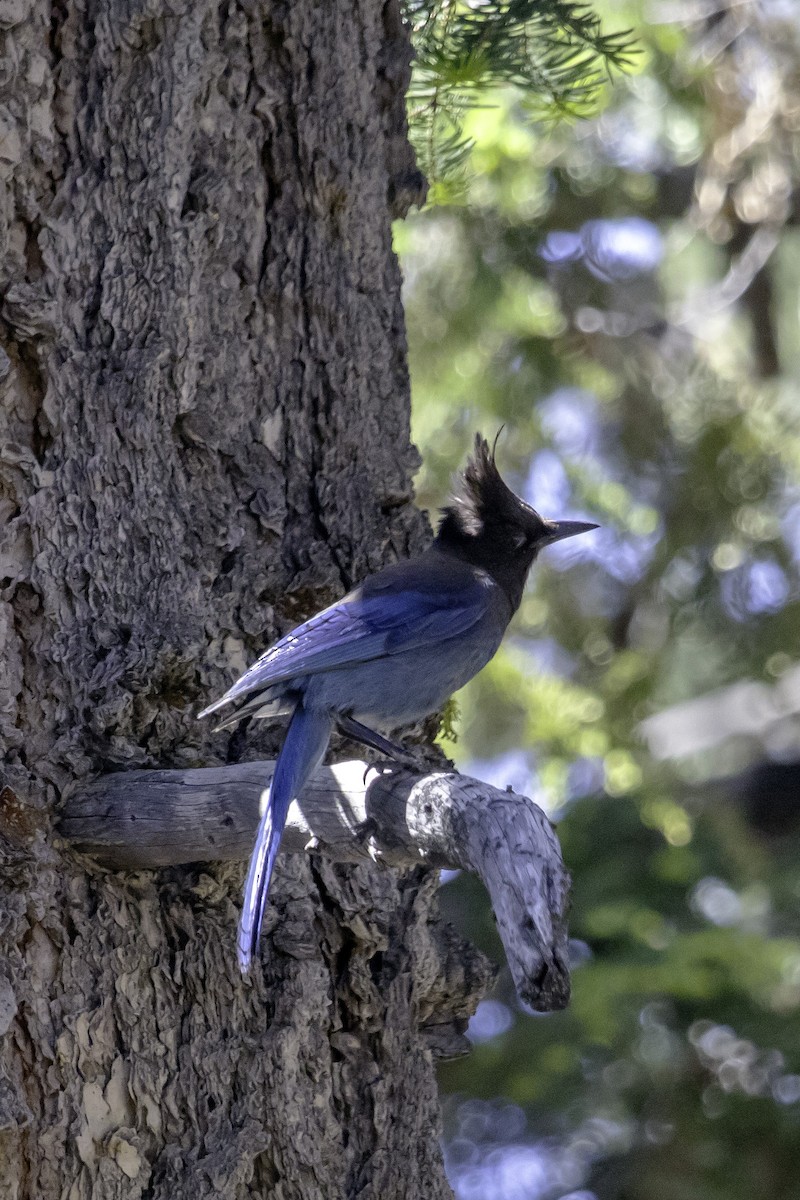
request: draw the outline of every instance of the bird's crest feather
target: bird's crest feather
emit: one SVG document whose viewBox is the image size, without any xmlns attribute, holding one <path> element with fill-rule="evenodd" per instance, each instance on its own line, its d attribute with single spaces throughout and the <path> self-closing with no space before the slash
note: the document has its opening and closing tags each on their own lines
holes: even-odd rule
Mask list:
<svg viewBox="0 0 800 1200">
<path fill-rule="evenodd" d="M 512 524 L 520 520 L 521 511 L 528 508 L 503 481 L 495 462 L 495 450 L 500 430 L 491 449 L 487 441 L 480 433 L 476 434 L 473 452 L 457 481 L 451 504 L 442 509 L 442 520 L 440 532 L 444 526 L 454 527 L 461 533 L 470 536 L 477 536 L 485 526 L 487 521 Z"/>
</svg>

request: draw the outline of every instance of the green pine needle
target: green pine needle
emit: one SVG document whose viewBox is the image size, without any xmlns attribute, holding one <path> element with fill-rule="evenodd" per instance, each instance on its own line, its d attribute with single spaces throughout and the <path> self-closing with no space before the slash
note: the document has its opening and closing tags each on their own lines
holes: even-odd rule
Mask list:
<svg viewBox="0 0 800 1200">
<path fill-rule="evenodd" d="M 627 69 L 636 50 L 629 31 L 604 35 L 598 18 L 589 5 L 564 0 L 405 0 L 404 6 L 416 55 L 408 97 L 409 123 L 420 166 L 432 184 L 454 181 L 463 169 L 472 145 L 462 134 L 465 114 L 480 103 L 481 93 L 495 86 L 514 85 L 521 90 L 526 107 L 540 117 L 556 115 L 585 116 L 592 112 L 600 88 L 614 70 Z"/>
</svg>

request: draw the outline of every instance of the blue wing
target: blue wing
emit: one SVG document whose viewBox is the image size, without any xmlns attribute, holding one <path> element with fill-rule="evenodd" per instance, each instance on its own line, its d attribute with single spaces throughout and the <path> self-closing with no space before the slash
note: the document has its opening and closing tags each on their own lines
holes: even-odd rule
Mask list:
<svg viewBox="0 0 800 1200">
<path fill-rule="evenodd" d="M 250 693 L 264 691 L 297 678 L 435 644 L 464 633 L 485 617 L 493 590 L 498 590 L 491 580 L 462 563 L 429 556 L 411 562 L 398 564 L 367 580 L 365 584 L 292 631 L 261 656 L 221 699 L 199 714 L 203 716 Z"/>
</svg>

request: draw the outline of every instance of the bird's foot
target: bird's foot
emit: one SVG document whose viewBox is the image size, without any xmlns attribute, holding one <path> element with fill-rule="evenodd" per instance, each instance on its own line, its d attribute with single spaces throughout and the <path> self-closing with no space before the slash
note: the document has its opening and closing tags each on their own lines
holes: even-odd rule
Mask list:
<svg viewBox="0 0 800 1200">
<path fill-rule="evenodd" d="M 384 853 L 377 841 L 375 835 L 378 829 L 377 821 L 373 817 L 369 817 L 356 828 L 356 838 L 363 846 L 369 856 L 375 864 L 382 867 L 386 866 Z"/>
<path fill-rule="evenodd" d="M 393 762 L 385 761 L 369 762 L 365 764 L 362 780 L 363 785 L 366 786 L 368 778 L 371 773 L 381 776 L 388 774 L 391 775 L 396 770 L 398 765 Z"/>
<path fill-rule="evenodd" d="M 370 773 L 374 773 L 381 776 L 386 774 L 391 775 L 399 770 L 409 771 L 417 775 L 428 775 L 432 769 L 430 764 L 425 761 L 422 755 L 416 756 L 410 752 L 404 752 L 402 759 L 396 756 L 388 760 L 380 760 L 376 762 L 366 764 L 363 774 L 362 782 L 365 787 Z"/>
</svg>

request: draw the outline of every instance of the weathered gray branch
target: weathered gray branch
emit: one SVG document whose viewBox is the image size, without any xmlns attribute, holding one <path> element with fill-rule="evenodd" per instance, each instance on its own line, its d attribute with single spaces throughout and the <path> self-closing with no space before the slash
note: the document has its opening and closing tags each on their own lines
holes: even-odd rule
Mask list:
<svg viewBox="0 0 800 1200">
<path fill-rule="evenodd" d="M 356 861 L 370 855 L 398 867 L 424 863 L 437 867 L 459 867 L 477 872 L 489 893 L 511 971 L 521 998 L 542 1012 L 565 1006 L 570 995 L 564 914 L 569 885 L 557 839 L 544 813 L 530 800 L 454 773 L 413 774 L 405 770 L 377 770 L 355 760 L 319 770 L 290 811 L 281 849 L 296 853 L 318 843 L 336 861 Z M 274 766 L 273 762 L 252 762 L 219 768 L 126 772 L 104 776 L 68 801 L 60 825 L 62 836 L 106 866 L 124 869 L 156 868 L 195 861 L 244 859 L 248 857 Z"/>
</svg>

